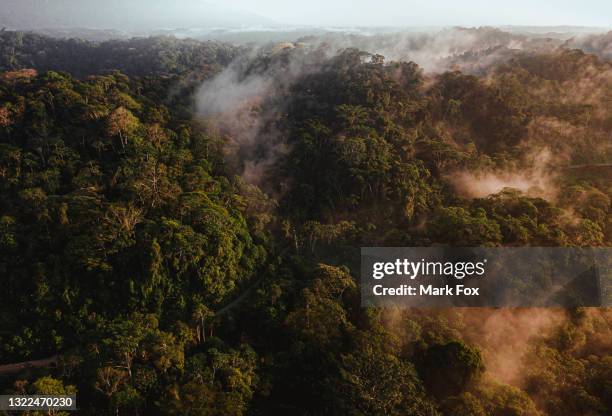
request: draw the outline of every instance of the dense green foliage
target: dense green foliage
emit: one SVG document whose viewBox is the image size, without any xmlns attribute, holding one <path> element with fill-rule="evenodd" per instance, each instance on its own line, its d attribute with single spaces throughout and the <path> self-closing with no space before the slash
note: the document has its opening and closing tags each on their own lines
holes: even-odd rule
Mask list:
<svg viewBox="0 0 612 416">
<path fill-rule="evenodd" d="M 101 42 L 93 42 L 76 39 L 55 39 L 32 33 L 1 31 L 0 36 L 0 71 L 9 71 L 27 68 L 35 68 L 40 71 L 66 71 L 77 77 L 96 75 L 118 70 L 131 76 L 164 75 L 182 73 L 202 70 L 206 67 L 213 67 L 226 65 L 236 57 L 240 48 L 217 42 L 200 42 L 188 39 L 181 40 L 170 37 L 135 38 L 130 40 L 112 40 Z"/>
<path fill-rule="evenodd" d="M 2 33 L 2 69 L 34 68 L 39 71 L 4 72 L 0 77 L 0 272 L 3 291 L 0 307 L 0 364 L 58 356 L 56 366 L 0 374 L 1 390 L 9 392 L 52 393 L 78 391 L 79 414 L 282 415 L 604 415 L 612 411 L 610 339 L 612 332 L 609 310 L 556 311 L 561 324 L 524 342 L 520 378 L 500 379 L 486 364 L 496 354 L 483 325 L 496 310 L 396 311 L 361 308 L 355 275 L 345 251 L 363 244 L 609 246 L 611 185 L 605 174 L 572 167 L 609 161 L 611 115 L 606 103 L 611 64 L 576 50 L 521 56 L 496 67 L 485 79 L 452 71 L 430 78 L 413 63 L 384 63 L 384 58 L 349 49 L 332 57 L 298 50 L 269 55 L 247 68 L 252 73 L 289 68 L 297 57 L 310 65 L 249 109 L 255 116 L 272 114 L 254 136 L 263 159 L 270 142 L 288 149 L 270 163 L 259 186 L 244 182 L 227 162 L 230 133 L 192 116 L 193 81 L 175 75 L 193 70 L 206 78 L 228 63 L 231 56 L 210 46 L 155 39 L 95 45 Z M 546 184 L 557 191 L 501 189 L 486 197 L 470 197 L 452 179 L 460 172 L 527 171 L 532 150 L 546 145 L 558 174 Z M 61 50 L 35 59 L 22 51 L 17 57 L 13 42 L 32 42 L 32 50 Z M 76 64 L 70 57 L 99 53 L 112 57 L 96 66 Z M 169 62 L 158 62 L 159 49 L 171 48 Z M 91 76 L 109 65 L 127 71 Z"/>
</svg>

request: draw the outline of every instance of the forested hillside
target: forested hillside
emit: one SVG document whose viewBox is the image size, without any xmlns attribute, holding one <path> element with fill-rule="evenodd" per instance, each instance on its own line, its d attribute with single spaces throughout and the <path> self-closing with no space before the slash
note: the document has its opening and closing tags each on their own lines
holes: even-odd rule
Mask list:
<svg viewBox="0 0 612 416">
<path fill-rule="evenodd" d="M 128 40 L 110 40 L 102 42 L 93 42 L 77 39 L 62 39 L 47 37 L 33 33 L 2 31 L 0 35 L 0 71 L 11 71 L 32 68 L 42 71 L 65 71 L 76 77 L 105 74 L 117 70 L 129 75 L 142 77 L 149 75 L 165 76 L 175 74 L 184 74 L 190 71 L 201 71 L 229 64 L 238 54 L 242 48 L 215 42 L 201 42 L 187 39 L 181 40 L 170 37 L 135 38 Z"/>
<path fill-rule="evenodd" d="M 0 36 L 0 271 L 3 290 L 0 305 L 0 387 L 3 392 L 56 393 L 77 391 L 79 414 L 224 415 L 604 415 L 612 412 L 612 315 L 609 309 L 543 310 L 464 309 L 403 311 L 361 308 L 357 285 L 358 271 L 348 258 L 362 245 L 538 246 L 609 246 L 611 242 L 612 63 L 594 55 L 570 49 L 517 53 L 490 66 L 481 77 L 453 70 L 433 75 L 412 62 L 390 60 L 361 50 L 287 45 L 255 54 L 222 45 L 156 38 L 95 44 L 4 32 Z M 9 372 L 2 364 L 50 358 L 53 363 Z"/>
</svg>

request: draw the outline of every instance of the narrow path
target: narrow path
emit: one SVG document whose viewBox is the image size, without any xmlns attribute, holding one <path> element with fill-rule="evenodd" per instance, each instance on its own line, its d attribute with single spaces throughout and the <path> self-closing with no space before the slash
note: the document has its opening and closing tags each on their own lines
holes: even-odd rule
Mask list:
<svg viewBox="0 0 612 416">
<path fill-rule="evenodd" d="M 566 168 L 571 169 L 594 168 L 610 168 L 612 167 L 612 163 L 598 163 L 594 164 L 586 164 L 570 165 L 566 166 Z"/>
<path fill-rule="evenodd" d="M 236 307 L 245 300 L 254 289 L 263 281 L 263 277 L 256 281 L 250 286 L 238 297 L 227 305 L 215 312 L 215 317 L 223 316 L 228 313 Z"/>
<path fill-rule="evenodd" d="M 27 369 L 36 368 L 42 368 L 47 367 L 54 363 L 56 363 L 58 359 L 57 355 L 51 357 L 43 359 L 3 365 L 0 365 L 0 376 L 12 374 L 20 372 Z"/>
</svg>

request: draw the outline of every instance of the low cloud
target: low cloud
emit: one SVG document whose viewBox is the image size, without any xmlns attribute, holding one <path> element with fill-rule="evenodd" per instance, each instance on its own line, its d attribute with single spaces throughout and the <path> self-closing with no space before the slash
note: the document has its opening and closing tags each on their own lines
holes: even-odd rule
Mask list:
<svg viewBox="0 0 612 416">
<path fill-rule="evenodd" d="M 549 200 L 554 200 L 558 193 L 558 188 L 555 183 L 557 176 L 550 167 L 554 163 L 552 153 L 547 149 L 543 149 L 528 157 L 527 162 L 507 168 L 480 168 L 476 170 L 457 170 L 446 176 L 456 193 L 462 196 L 470 198 L 481 198 L 498 193 L 506 188 L 510 188 L 518 190 L 529 196 L 543 198 Z"/>
</svg>

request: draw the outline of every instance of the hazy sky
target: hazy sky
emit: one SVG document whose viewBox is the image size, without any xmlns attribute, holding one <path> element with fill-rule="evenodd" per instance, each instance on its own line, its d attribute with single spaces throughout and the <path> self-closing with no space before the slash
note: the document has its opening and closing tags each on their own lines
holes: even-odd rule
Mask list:
<svg viewBox="0 0 612 416">
<path fill-rule="evenodd" d="M 612 26 L 612 0 L 508 0 L 504 1 L 486 0 L 328 0 L 206 0 L 210 3 L 221 4 L 257 13 L 283 23 L 302 25 L 325 25 L 348 26 L 355 25 L 378 26 L 434 26 L 457 25 L 475 26 L 484 25 L 570 25 L 608 27 Z"/>
</svg>

